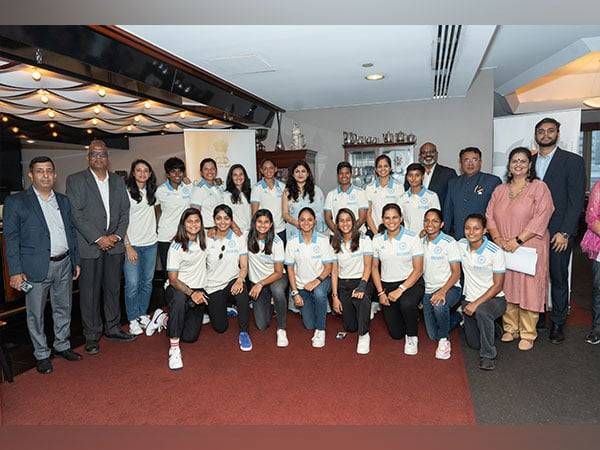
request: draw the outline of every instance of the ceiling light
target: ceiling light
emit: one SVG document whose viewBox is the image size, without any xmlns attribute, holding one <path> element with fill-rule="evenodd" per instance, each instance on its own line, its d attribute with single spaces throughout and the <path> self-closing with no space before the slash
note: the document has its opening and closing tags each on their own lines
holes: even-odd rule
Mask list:
<svg viewBox="0 0 600 450">
<path fill-rule="evenodd" d="M 100 97 L 105 97 L 106 93 L 106 90 L 103 88 L 99 88 L 97 92 Z"/>
<path fill-rule="evenodd" d="M 92 121 L 93 124 L 96 125 L 98 124 L 98 120 L 95 118 L 93 118 Z"/>
<path fill-rule="evenodd" d="M 85 149 L 89 149 L 89 145 L 85 145 Z"/>
<path fill-rule="evenodd" d="M 86 129 L 87 134 L 92 134 L 93 133 L 92 129 Z"/>
<path fill-rule="evenodd" d="M 151 107 L 151 103 L 149 101 L 145 101 L 147 102 L 144 102 L 144 108 L 146 109 L 150 109 Z"/>
<path fill-rule="evenodd" d="M 19 132 L 19 128 L 15 126 L 16 127 L 12 127 L 11 130 L 13 133 L 17 133 Z"/>
<path fill-rule="evenodd" d="M 583 101 L 583 103 L 584 105 L 594 109 L 600 109 L 600 97 L 592 97 L 594 98 L 589 98 Z"/>
<path fill-rule="evenodd" d="M 54 111 L 50 109 L 49 111 L 48 109 L 48 114 L 47 112 L 48 117 L 53 118 L 55 117 L 55 113 Z"/>
<path fill-rule="evenodd" d="M 590 89 L 590 97 L 584 100 L 583 104 L 589 108 L 598 109 L 600 108 L 600 97 L 593 97 L 596 93 L 596 86 L 600 76 L 600 60 L 598 60 L 598 64 L 597 71 L 592 82 Z"/>
<path fill-rule="evenodd" d="M 137 122 L 139 122 L 141 120 L 141 116 L 138 115 L 134 117 L 134 121 Z"/>
<path fill-rule="evenodd" d="M 31 74 L 32 79 L 35 81 L 40 81 L 42 77 L 41 73 L 37 70 L 34 70 Z"/>
<path fill-rule="evenodd" d="M 93 112 L 96 114 L 99 114 L 101 111 L 100 107 L 97 105 L 93 108 Z"/>
<path fill-rule="evenodd" d="M 52 134 L 53 137 L 57 137 L 58 135 L 59 134 L 55 131 L 53 131 Z"/>
<path fill-rule="evenodd" d="M 373 81 L 377 81 L 381 80 L 385 78 L 383 74 L 375 73 L 374 74 L 370 74 L 366 76 L 365 77 L 366 80 Z"/>
<path fill-rule="evenodd" d="M 55 126 L 55 124 L 53 123 L 49 123 L 49 127 L 52 128 L 56 127 Z"/>
<path fill-rule="evenodd" d="M 184 111 L 180 113 L 179 116 L 182 120 L 183 119 L 186 117 L 186 112 Z"/>
<path fill-rule="evenodd" d="M 214 120 L 210 119 L 212 120 L 210 120 L 206 123 L 210 126 L 212 126 L 214 124 Z"/>
<path fill-rule="evenodd" d="M 44 95 L 41 95 L 40 99 L 42 103 L 46 104 L 50 101 L 49 100 L 48 96 Z"/>
<path fill-rule="evenodd" d="M 4 116 L 2 118 L 2 122 L 8 122 L 8 117 Z"/>
<path fill-rule="evenodd" d="M 127 130 L 130 131 L 134 130 L 133 129 L 133 127 L 134 126 L 131 125 L 127 126 Z"/>
<path fill-rule="evenodd" d="M 374 64 L 372 63 L 363 63 L 362 66 L 364 68 L 369 68 L 374 66 Z"/>
<path fill-rule="evenodd" d="M 25 141 L 29 144 L 33 144 L 36 142 L 33 140 L 29 139 Z"/>
<path fill-rule="evenodd" d="M 167 129 L 171 127 L 171 124 L 167 123 L 166 125 L 165 123 L 165 128 L 167 128 Z"/>
</svg>

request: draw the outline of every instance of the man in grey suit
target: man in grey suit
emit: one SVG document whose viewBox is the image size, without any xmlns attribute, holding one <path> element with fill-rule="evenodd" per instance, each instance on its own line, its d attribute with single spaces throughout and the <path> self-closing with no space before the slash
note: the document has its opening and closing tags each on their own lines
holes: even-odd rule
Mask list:
<svg viewBox="0 0 600 450">
<path fill-rule="evenodd" d="M 87 157 L 90 168 L 67 177 L 66 190 L 73 209 L 73 220 L 76 228 L 81 258 L 80 303 L 84 335 L 86 339 L 85 352 L 92 355 L 99 352 L 99 340 L 102 334 L 101 297 L 102 292 L 105 322 L 104 333 L 107 339 L 123 341 L 132 341 L 136 337 L 123 331 L 120 325 L 120 287 L 124 250 L 123 242 L 129 221 L 129 201 L 124 181 L 117 175 L 108 171 L 109 156 L 105 143 L 99 140 L 93 140 L 90 145 Z"/>
<path fill-rule="evenodd" d="M 33 346 L 37 369 L 42 375 L 53 372 L 53 366 L 50 359 L 51 353 L 44 330 L 44 311 L 50 294 L 54 331 L 53 354 L 69 361 L 77 361 L 81 359 L 81 355 L 71 350 L 70 333 L 72 298 L 72 283 L 80 274 L 79 257 L 76 234 L 71 218 L 71 207 L 67 196 L 53 192 L 56 175 L 54 163 L 49 157 L 39 156 L 30 161 L 28 175 L 33 185 L 27 190 L 7 197 L 4 206 L 4 233 L 9 274 L 11 287 L 26 292 L 26 306 L 27 326 Z"/>
</svg>

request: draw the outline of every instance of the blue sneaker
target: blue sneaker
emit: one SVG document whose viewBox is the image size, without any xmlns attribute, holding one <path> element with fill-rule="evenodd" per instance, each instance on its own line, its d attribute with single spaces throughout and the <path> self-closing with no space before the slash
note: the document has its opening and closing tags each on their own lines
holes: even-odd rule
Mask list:
<svg viewBox="0 0 600 450">
<path fill-rule="evenodd" d="M 227 308 L 227 317 L 232 318 L 234 318 L 238 316 L 237 308 L 230 306 L 228 307 Z"/>
<path fill-rule="evenodd" d="M 246 332 L 240 332 L 239 337 L 239 341 L 240 349 L 245 352 L 253 350 L 252 349 L 252 342 L 248 333 Z"/>
</svg>

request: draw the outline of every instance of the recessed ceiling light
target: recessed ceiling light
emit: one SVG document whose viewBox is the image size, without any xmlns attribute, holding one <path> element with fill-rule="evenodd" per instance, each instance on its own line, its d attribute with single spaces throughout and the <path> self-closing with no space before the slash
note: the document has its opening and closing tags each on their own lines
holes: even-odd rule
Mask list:
<svg viewBox="0 0 600 450">
<path fill-rule="evenodd" d="M 180 113 L 179 116 L 180 118 L 184 119 L 186 116 L 186 112 L 184 111 Z"/>
<path fill-rule="evenodd" d="M 85 149 L 89 149 L 89 145 L 85 145 Z"/>
<path fill-rule="evenodd" d="M 373 67 L 374 64 L 372 63 L 364 63 L 363 62 L 362 67 L 367 68 Z"/>
<path fill-rule="evenodd" d="M 212 126 L 214 124 L 214 120 L 210 119 L 212 120 L 210 120 L 206 123 L 210 126 Z"/>
<path fill-rule="evenodd" d="M 100 107 L 97 105 L 93 108 L 93 112 L 96 114 L 99 114 L 101 111 Z"/>
<path fill-rule="evenodd" d="M 144 108 L 146 109 L 150 109 L 151 107 L 151 103 L 149 101 L 145 101 L 147 102 L 144 102 Z"/>
<path fill-rule="evenodd" d="M 56 127 L 55 126 L 55 124 L 53 123 L 49 123 L 49 127 L 52 128 Z"/>
<path fill-rule="evenodd" d="M 17 133 L 19 132 L 19 128 L 15 126 L 16 127 L 12 127 L 11 130 L 13 133 Z"/>
<path fill-rule="evenodd" d="M 139 122 L 141 120 L 141 116 L 138 115 L 134 117 L 134 121 L 137 122 Z"/>
<path fill-rule="evenodd" d="M 52 110 L 48 110 L 48 114 L 47 112 L 48 117 L 53 118 L 55 117 L 55 112 Z"/>
<path fill-rule="evenodd" d="M 376 73 L 372 74 L 370 74 L 366 76 L 365 77 L 366 80 L 373 81 L 378 81 L 383 79 L 386 77 L 382 74 Z"/>
<path fill-rule="evenodd" d="M 37 70 L 34 70 L 31 74 L 32 79 L 35 81 L 40 81 L 42 77 L 41 73 Z"/>
<path fill-rule="evenodd" d="M 33 144 L 36 142 L 33 140 L 29 139 L 25 141 L 29 144 Z"/>
<path fill-rule="evenodd" d="M 103 88 L 99 88 L 97 92 L 100 97 L 105 97 L 106 93 L 106 90 Z"/>
<path fill-rule="evenodd" d="M 50 101 L 49 100 L 48 96 L 44 95 L 41 95 L 40 99 L 43 104 L 46 104 Z"/>
<path fill-rule="evenodd" d="M 92 134 L 93 133 L 92 129 L 87 129 L 86 131 L 88 134 Z"/>
<path fill-rule="evenodd" d="M 55 130 L 53 133 L 52 131 L 52 136 L 55 137 L 59 136 L 58 135 L 58 134 Z"/>
<path fill-rule="evenodd" d="M 95 118 L 93 118 L 92 121 L 93 124 L 96 125 L 98 124 L 98 120 Z"/>
<path fill-rule="evenodd" d="M 3 123 L 4 122 L 8 122 L 8 117 L 4 116 L 2 118 Z"/>
<path fill-rule="evenodd" d="M 171 124 L 167 123 L 166 125 L 165 123 L 165 128 L 167 128 L 167 129 L 171 127 Z"/>
<path fill-rule="evenodd" d="M 134 130 L 133 129 L 133 127 L 134 126 L 131 125 L 127 126 L 127 130 L 130 131 Z"/>
</svg>

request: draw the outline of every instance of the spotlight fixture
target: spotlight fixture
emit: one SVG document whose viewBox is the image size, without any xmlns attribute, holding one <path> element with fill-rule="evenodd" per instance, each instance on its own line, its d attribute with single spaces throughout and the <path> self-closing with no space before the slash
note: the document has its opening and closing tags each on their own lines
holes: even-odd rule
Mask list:
<svg viewBox="0 0 600 450">
<path fill-rule="evenodd" d="M 52 134 L 52 136 L 56 138 L 58 135 L 59 134 L 55 131 L 53 131 Z"/>
<path fill-rule="evenodd" d="M 8 122 L 8 117 L 4 116 L 3 116 L 1 120 L 3 121 L 1 122 L 6 122 L 4 123 Z"/>
<path fill-rule="evenodd" d="M 151 103 L 149 101 L 145 101 L 144 104 L 144 108 L 146 109 L 150 109 L 151 107 Z"/>
<path fill-rule="evenodd" d="M 97 105 L 93 108 L 93 112 L 96 114 L 99 114 L 101 111 L 100 107 Z"/>
<path fill-rule="evenodd" d="M 99 88 L 97 92 L 100 97 L 105 97 L 106 93 L 106 90 L 103 88 Z"/>
<path fill-rule="evenodd" d="M 19 128 L 15 126 L 11 128 L 11 130 L 13 133 L 17 133 L 19 132 Z"/>
<path fill-rule="evenodd" d="M 92 129 L 86 129 L 87 134 L 92 134 L 93 133 Z"/>
<path fill-rule="evenodd" d="M 49 101 L 49 99 L 47 95 L 41 95 L 40 99 L 43 104 L 47 104 Z"/>
<path fill-rule="evenodd" d="M 47 114 L 49 118 L 53 118 L 55 117 L 55 113 L 54 111 L 50 109 Z"/>
<path fill-rule="evenodd" d="M 55 124 L 53 123 L 49 123 L 49 127 L 52 128 L 56 127 L 55 126 Z"/>
<path fill-rule="evenodd" d="M 31 74 L 32 79 L 35 81 L 40 81 L 42 77 L 41 73 L 37 70 L 34 70 Z"/>
<path fill-rule="evenodd" d="M 366 76 L 365 77 L 366 80 L 373 81 L 378 81 L 383 79 L 386 77 L 382 74 L 378 73 L 374 73 Z"/>
</svg>

